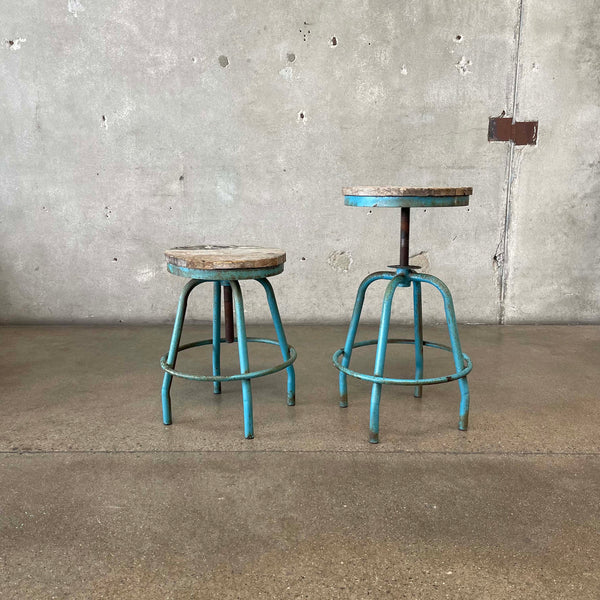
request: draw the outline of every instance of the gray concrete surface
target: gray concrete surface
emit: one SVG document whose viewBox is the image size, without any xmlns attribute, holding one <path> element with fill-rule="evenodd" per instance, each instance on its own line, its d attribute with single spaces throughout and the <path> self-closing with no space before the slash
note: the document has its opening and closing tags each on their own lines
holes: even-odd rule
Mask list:
<svg viewBox="0 0 600 600">
<path fill-rule="evenodd" d="M 451 287 L 462 322 L 597 322 L 599 317 L 597 201 L 600 177 L 597 137 L 599 32 L 593 0 L 573 5 L 555 0 L 501 0 L 494 2 L 319 0 L 251 3 L 237 0 L 224 4 L 191 0 L 112 1 L 3 2 L 0 12 L 0 92 L 4 117 L 0 122 L 4 159 L 0 165 L 0 321 L 5 322 L 164 322 L 170 320 L 180 284 L 165 272 L 161 252 L 171 246 L 206 242 L 278 245 L 289 251 L 286 276 L 275 284 L 288 321 L 346 321 L 358 281 L 367 273 L 397 261 L 399 214 L 342 207 L 341 186 L 374 184 L 474 186 L 471 207 L 414 212 L 412 254 Z M 487 141 L 488 118 L 504 112 L 519 119 L 540 119 L 538 146 L 524 149 Z M 266 319 L 266 307 L 257 289 L 247 299 L 258 318 Z M 427 312 L 441 319 L 442 307 L 431 297 L 425 298 Z M 191 309 L 196 319 L 207 319 L 210 309 L 200 302 Z M 376 319 L 379 309 L 369 304 L 366 317 Z"/>
<path fill-rule="evenodd" d="M 422 401 L 413 398 L 408 389 L 385 388 L 381 402 L 381 445 L 368 445 L 368 387 L 352 380 L 348 410 L 337 407 L 336 372 L 329 362 L 330 354 L 344 342 L 343 326 L 288 326 L 289 341 L 297 347 L 298 403 L 294 408 L 285 405 L 285 376 L 280 374 L 253 382 L 256 440 L 243 440 L 240 386 L 227 384 L 221 397 L 214 397 L 210 385 L 175 380 L 173 387 L 174 425 L 163 427 L 160 416 L 158 357 L 169 343 L 167 327 L 5 327 L 0 329 L 3 391 L 0 446 L 0 598 L 248 598 L 595 599 L 599 598 L 600 452 L 597 433 L 600 422 L 600 327 L 466 326 L 460 328 L 464 350 L 474 358 L 470 431 L 457 432 L 458 390 L 455 384 L 426 388 Z M 406 348 L 390 355 L 389 373 L 405 373 L 413 367 Z M 426 352 L 426 374 L 444 373 L 450 365 L 448 356 Z M 208 363 L 208 352 L 182 355 L 180 367 L 201 371 Z M 278 357 L 258 345 L 252 348 L 251 365 L 258 367 Z M 208 336 L 208 326 L 187 328 L 186 341 Z M 235 367 L 235 349 L 227 346 L 223 361 L 230 373 Z M 373 356 L 356 354 L 356 367 L 367 368 Z M 425 337 L 443 341 L 444 331 L 429 327 Z M 269 328 L 254 326 L 250 333 L 269 336 Z M 360 338 L 373 336 L 373 326 L 361 329 Z M 409 333 L 396 326 L 398 336 Z"/>
</svg>

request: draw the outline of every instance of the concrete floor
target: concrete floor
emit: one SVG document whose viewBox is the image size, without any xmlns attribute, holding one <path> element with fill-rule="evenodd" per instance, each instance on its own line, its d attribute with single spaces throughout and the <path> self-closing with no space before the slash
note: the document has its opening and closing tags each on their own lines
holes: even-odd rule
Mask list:
<svg viewBox="0 0 600 600">
<path fill-rule="evenodd" d="M 368 445 L 368 385 L 351 380 L 349 409 L 337 408 L 337 375 L 329 356 L 343 344 L 345 328 L 334 326 L 288 326 L 288 339 L 297 349 L 297 406 L 286 407 L 284 373 L 253 382 L 256 440 L 243 440 L 240 384 L 226 384 L 222 396 L 212 396 L 211 385 L 177 380 L 173 383 L 173 427 L 163 427 L 160 414 L 158 357 L 168 348 L 168 327 L 5 327 L 0 330 L 3 390 L 0 438 L 0 598 L 388 598 L 439 599 L 575 598 L 600 598 L 600 452 L 597 439 L 600 422 L 600 327 L 462 326 L 462 345 L 476 365 L 470 378 L 472 403 L 470 429 L 465 433 L 456 430 L 459 398 L 457 383 L 425 388 L 423 400 L 413 399 L 410 388 L 384 387 L 381 410 L 381 444 Z M 410 347 L 392 349 L 386 374 L 408 375 L 412 369 Z M 434 350 L 426 351 L 426 376 L 451 372 L 451 356 Z M 209 351 L 198 349 L 182 356 L 178 367 L 200 372 L 209 366 Z M 277 349 L 256 344 L 250 349 L 253 369 L 278 360 Z M 367 370 L 375 352 L 356 353 L 352 365 Z M 208 337 L 208 326 L 187 328 L 184 341 Z M 235 370 L 235 348 L 226 347 L 223 364 Z M 445 340 L 444 331 L 426 328 L 426 339 Z M 250 327 L 250 335 L 271 335 L 267 327 Z M 364 327 L 358 336 L 375 338 L 375 327 Z M 400 327 L 393 335 L 410 335 Z"/>
</svg>

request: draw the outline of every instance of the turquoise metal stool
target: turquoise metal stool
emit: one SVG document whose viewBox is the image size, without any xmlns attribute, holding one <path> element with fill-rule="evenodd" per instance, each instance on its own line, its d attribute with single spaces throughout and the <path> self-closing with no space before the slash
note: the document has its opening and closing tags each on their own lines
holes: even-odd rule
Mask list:
<svg viewBox="0 0 600 600">
<path fill-rule="evenodd" d="M 400 265 L 390 265 L 396 272 L 381 271 L 368 275 L 359 286 L 345 345 L 333 355 L 333 363 L 339 371 L 340 407 L 348 407 L 347 375 L 373 383 L 371 396 L 370 417 L 370 443 L 379 443 L 379 408 L 382 384 L 415 386 L 414 396 L 419 398 L 422 394 L 422 386 L 458 380 L 461 396 L 458 428 L 465 431 L 468 426 L 469 404 L 469 389 L 466 376 L 472 369 L 471 359 L 462 352 L 451 294 L 447 286 L 437 277 L 415 272 L 419 267 L 409 265 L 410 207 L 440 207 L 467 206 L 473 188 L 352 187 L 343 189 L 346 206 L 401 208 Z M 422 324 L 421 283 L 431 284 L 440 292 L 443 298 L 451 347 L 423 340 Z M 384 296 L 378 339 L 354 343 L 367 288 L 376 280 L 389 280 Z M 397 287 L 409 287 L 413 285 L 414 339 L 388 339 L 392 302 Z M 396 379 L 383 376 L 386 352 L 388 343 L 414 344 L 416 366 L 414 379 Z M 452 353 L 456 371 L 450 375 L 432 378 L 423 378 L 423 346 L 445 350 Z M 377 348 L 373 375 L 350 370 L 349 365 L 353 349 L 376 344 Z"/>
<path fill-rule="evenodd" d="M 295 349 L 287 343 L 273 289 L 267 278 L 282 273 L 286 256 L 283 250 L 269 248 L 203 245 L 199 246 L 174 248 L 165 252 L 169 272 L 190 279 L 183 289 L 179 301 L 169 352 L 161 358 L 160 365 L 165 372 L 162 388 L 163 421 L 166 426 L 172 424 L 170 390 L 173 376 L 199 381 L 212 381 L 214 394 L 221 394 L 221 383 L 228 381 L 242 381 L 245 438 L 250 439 L 254 438 L 251 384 L 251 380 L 287 369 L 287 405 L 295 406 L 295 373 L 293 365 L 297 355 Z M 213 282 L 213 335 L 211 339 L 180 345 L 181 334 L 189 295 L 194 288 L 205 282 Z M 259 282 L 265 290 L 278 341 L 260 338 L 249 338 L 246 334 L 243 300 L 239 280 L 253 279 Z M 213 375 L 193 375 L 180 372 L 175 369 L 178 352 L 191 348 L 212 344 Z M 254 342 L 279 345 L 284 362 L 271 368 L 250 372 L 247 343 Z M 238 342 L 240 373 L 222 377 L 220 365 L 220 346 L 222 342 Z M 225 338 L 221 337 L 221 289 L 224 293 Z M 237 337 L 233 336 L 233 305 L 235 309 Z"/>
</svg>

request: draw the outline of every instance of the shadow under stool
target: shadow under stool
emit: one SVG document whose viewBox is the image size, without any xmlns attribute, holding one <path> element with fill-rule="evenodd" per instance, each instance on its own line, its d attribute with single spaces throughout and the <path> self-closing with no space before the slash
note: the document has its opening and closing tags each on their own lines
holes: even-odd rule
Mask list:
<svg viewBox="0 0 600 600">
<path fill-rule="evenodd" d="M 251 380 L 287 369 L 287 405 L 295 405 L 295 373 L 293 365 L 297 355 L 295 349 L 287 343 L 274 292 L 268 278 L 283 272 L 286 255 L 284 250 L 245 246 L 222 246 L 202 245 L 176 248 L 165 251 L 169 273 L 190 279 L 184 287 L 179 300 L 169 352 L 161 358 L 161 367 L 165 371 L 162 388 L 163 421 L 166 426 L 172 424 L 170 388 L 173 376 L 198 381 L 212 381 L 214 394 L 221 394 L 221 382 L 241 381 L 243 405 L 245 438 L 254 438 Z M 180 345 L 181 334 L 187 307 L 188 298 L 192 290 L 203 282 L 213 282 L 213 334 L 211 339 Z M 257 280 L 264 288 L 278 341 L 260 338 L 247 337 L 242 294 L 239 280 Z M 191 348 L 212 344 L 212 375 L 193 375 L 175 370 L 178 353 Z M 279 345 L 284 362 L 270 368 L 257 371 L 249 371 L 248 341 Z M 240 373 L 228 376 L 221 376 L 220 344 L 237 342 L 239 355 Z M 221 337 L 221 291 L 224 295 L 225 337 Z M 233 333 L 233 311 L 235 307 L 236 338 Z"/>
<path fill-rule="evenodd" d="M 452 297 L 448 288 L 440 279 L 431 275 L 417 273 L 418 266 L 409 265 L 410 208 L 415 207 L 423 208 L 467 206 L 473 188 L 430 188 L 366 187 L 343 188 L 346 206 L 401 208 L 400 265 L 390 265 L 395 271 L 380 271 L 368 275 L 359 286 L 345 345 L 333 355 L 333 362 L 339 372 L 340 407 L 348 407 L 347 375 L 372 383 L 370 410 L 370 443 L 379 443 L 379 409 L 382 385 L 387 384 L 414 386 L 414 397 L 421 398 L 423 386 L 458 380 L 461 397 L 458 428 L 465 431 L 468 426 L 469 404 L 469 388 L 466 375 L 472 370 L 472 361 L 461 349 Z M 440 292 L 443 299 L 451 346 L 423 340 L 421 283 L 430 284 Z M 354 343 L 367 289 L 374 281 L 389 280 L 385 291 L 379 328 L 378 339 Z M 392 302 L 396 288 L 413 286 L 414 339 L 388 339 Z M 397 379 L 383 376 L 387 346 L 391 343 L 415 345 L 415 379 Z M 449 351 L 453 355 L 455 372 L 447 376 L 423 378 L 423 346 Z M 349 368 L 353 349 L 377 344 L 377 349 L 373 374 L 360 373 Z"/>
</svg>

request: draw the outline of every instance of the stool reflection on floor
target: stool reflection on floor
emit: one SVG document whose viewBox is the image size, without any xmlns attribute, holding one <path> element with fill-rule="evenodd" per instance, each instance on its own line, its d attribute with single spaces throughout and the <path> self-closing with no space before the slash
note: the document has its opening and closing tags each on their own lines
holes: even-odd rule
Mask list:
<svg viewBox="0 0 600 600">
<path fill-rule="evenodd" d="M 415 386 L 414 397 L 422 397 L 422 386 L 458 380 L 461 394 L 458 429 L 466 430 L 468 426 L 469 404 L 469 389 L 466 376 L 472 369 L 471 359 L 462 352 L 456 321 L 452 297 L 448 288 L 440 279 L 431 275 L 417 273 L 418 266 L 409 266 L 410 207 L 438 207 L 467 206 L 472 188 L 414 188 L 392 187 L 355 187 L 342 189 L 347 206 L 401 208 L 400 265 L 390 265 L 396 272 L 384 271 L 373 273 L 366 277 L 359 286 L 345 345 L 333 355 L 333 363 L 339 371 L 340 407 L 348 407 L 347 375 L 372 382 L 370 414 L 370 443 L 379 443 L 379 408 L 382 384 Z M 423 340 L 421 296 L 421 283 L 431 284 L 440 292 L 443 298 L 446 318 L 452 347 Z M 376 280 L 389 280 L 384 296 L 378 339 L 354 343 L 367 288 Z M 397 288 L 413 286 L 414 339 L 388 339 L 392 301 Z M 388 343 L 413 344 L 415 349 L 415 379 L 396 379 L 383 376 L 386 352 Z M 452 353 L 456 372 L 445 377 L 423 378 L 423 346 L 445 350 Z M 360 373 L 349 369 L 352 349 L 377 344 L 374 371 L 372 375 Z"/>
<path fill-rule="evenodd" d="M 169 272 L 189 279 L 180 296 L 169 352 L 161 358 L 161 366 L 165 372 L 162 389 L 163 422 L 166 426 L 172 424 L 170 390 L 173 376 L 199 381 L 212 381 L 214 394 L 220 394 L 222 382 L 240 380 L 242 384 L 245 438 L 254 438 L 251 384 L 251 379 L 271 374 L 286 369 L 288 382 L 287 403 L 292 407 L 295 403 L 295 374 L 293 363 L 296 358 L 296 351 L 287 342 L 274 293 L 271 285 L 267 278 L 282 273 L 286 256 L 283 250 L 269 248 L 203 245 L 199 246 L 174 248 L 165 252 Z M 189 296 L 192 290 L 200 284 L 208 281 L 213 282 L 213 338 L 179 346 Z M 243 300 L 239 280 L 253 279 L 259 282 L 265 290 L 278 341 L 260 338 L 248 338 L 246 332 Z M 191 375 L 175 370 L 178 353 L 186 349 L 212 344 L 213 375 Z M 276 366 L 258 371 L 250 371 L 247 342 L 255 342 L 279 345 L 284 362 Z M 221 376 L 220 347 L 221 342 L 238 342 L 240 373 L 229 376 Z M 221 289 L 224 290 L 226 325 L 226 338 L 221 337 Z M 237 337 L 233 336 L 232 297 L 235 310 Z"/>
</svg>

